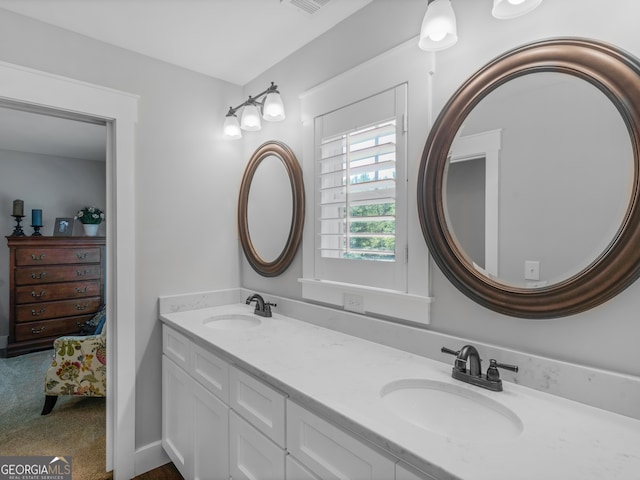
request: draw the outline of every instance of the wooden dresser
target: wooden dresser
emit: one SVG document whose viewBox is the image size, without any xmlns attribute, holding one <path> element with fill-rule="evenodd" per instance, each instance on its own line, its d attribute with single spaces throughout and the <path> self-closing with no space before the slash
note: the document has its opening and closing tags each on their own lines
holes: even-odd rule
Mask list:
<svg viewBox="0 0 640 480">
<path fill-rule="evenodd" d="M 34 350 L 51 347 L 54 339 L 60 336 L 78 333 L 86 321 L 90 320 L 104 302 L 105 254 L 105 237 L 14 237 L 8 236 L 7 240 L 10 251 L 10 306 L 9 319 L 10 323 L 7 355 L 12 356 Z"/>
</svg>

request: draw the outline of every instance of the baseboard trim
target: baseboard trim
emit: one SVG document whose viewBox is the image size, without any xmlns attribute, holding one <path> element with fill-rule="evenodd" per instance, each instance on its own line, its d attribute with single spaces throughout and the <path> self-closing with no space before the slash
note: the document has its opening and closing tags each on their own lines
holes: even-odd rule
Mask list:
<svg viewBox="0 0 640 480">
<path fill-rule="evenodd" d="M 165 452 L 162 446 L 162 441 L 158 440 L 135 450 L 135 475 L 137 476 L 145 473 L 166 464 L 170 462 L 170 459 Z"/>
</svg>

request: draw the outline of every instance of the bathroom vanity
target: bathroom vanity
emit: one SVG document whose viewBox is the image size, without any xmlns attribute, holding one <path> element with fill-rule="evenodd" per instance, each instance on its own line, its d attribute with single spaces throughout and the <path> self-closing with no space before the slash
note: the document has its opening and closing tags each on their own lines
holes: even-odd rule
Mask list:
<svg viewBox="0 0 640 480">
<path fill-rule="evenodd" d="M 633 479 L 640 470 L 640 421 L 505 381 L 503 392 L 493 392 L 451 379 L 452 363 L 443 363 L 276 313 L 271 317 L 255 316 L 253 306 L 233 302 L 228 305 L 161 308 L 163 327 L 163 447 L 185 478 L 259 478 L 315 479 L 336 478 L 395 480 L 436 479 L 493 480 L 501 478 Z"/>
</svg>

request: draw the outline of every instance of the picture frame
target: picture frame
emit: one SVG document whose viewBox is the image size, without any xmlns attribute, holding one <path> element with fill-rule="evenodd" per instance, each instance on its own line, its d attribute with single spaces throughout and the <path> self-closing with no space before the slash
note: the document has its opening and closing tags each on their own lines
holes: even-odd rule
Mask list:
<svg viewBox="0 0 640 480">
<path fill-rule="evenodd" d="M 74 221 L 75 221 L 74 217 L 58 217 L 55 221 L 54 231 L 53 236 L 73 236 Z"/>
</svg>

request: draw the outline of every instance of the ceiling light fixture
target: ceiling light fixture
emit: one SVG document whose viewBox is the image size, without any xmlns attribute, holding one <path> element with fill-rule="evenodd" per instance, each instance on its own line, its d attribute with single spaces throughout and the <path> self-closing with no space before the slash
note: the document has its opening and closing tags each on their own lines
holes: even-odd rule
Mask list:
<svg viewBox="0 0 640 480">
<path fill-rule="evenodd" d="M 223 135 L 228 138 L 234 139 L 238 139 L 242 137 L 242 130 L 251 131 L 257 131 L 261 129 L 261 118 L 268 121 L 281 121 L 286 118 L 283 103 L 276 85 L 271 81 L 271 85 L 264 91 L 254 97 L 249 96 L 248 100 L 236 107 L 230 107 L 225 119 L 223 129 Z M 243 108 L 240 123 L 235 112 Z M 264 97 L 261 102 L 261 97 Z"/>
<path fill-rule="evenodd" d="M 452 46 L 457 42 L 457 27 L 455 14 L 450 0 L 428 0 L 427 9 L 422 23 L 419 41 L 419 47 L 424 50 L 431 51 L 443 50 Z M 542 0 L 493 0 L 492 15 L 498 19 L 510 19 L 528 13 L 541 4 Z"/>
</svg>

